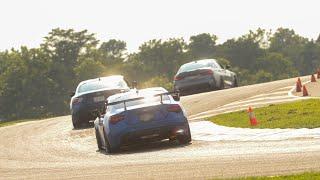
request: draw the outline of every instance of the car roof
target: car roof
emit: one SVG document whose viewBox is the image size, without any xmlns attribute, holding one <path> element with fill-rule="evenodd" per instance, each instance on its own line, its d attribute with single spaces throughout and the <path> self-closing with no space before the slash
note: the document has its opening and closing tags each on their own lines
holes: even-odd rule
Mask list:
<svg viewBox="0 0 320 180">
<path fill-rule="evenodd" d="M 200 64 L 205 63 L 207 63 L 212 61 L 216 61 L 216 59 L 201 59 L 199 60 L 195 60 L 188 63 L 183 64 L 182 66 L 187 65 L 193 64 L 196 63 L 202 63 Z"/>
<path fill-rule="evenodd" d="M 168 92 L 167 90 L 161 87 L 154 87 L 152 88 L 147 88 L 138 90 L 136 89 L 131 89 L 130 91 L 113 95 L 109 97 L 108 98 L 108 103 L 117 102 L 140 97 L 156 95 L 157 94 Z"/>
<path fill-rule="evenodd" d="M 98 78 L 90 79 L 80 82 L 78 86 L 91 82 L 99 81 L 104 80 L 110 80 L 108 79 L 112 80 L 123 79 L 123 76 L 121 75 L 113 75 L 111 76 L 100 77 Z"/>
</svg>

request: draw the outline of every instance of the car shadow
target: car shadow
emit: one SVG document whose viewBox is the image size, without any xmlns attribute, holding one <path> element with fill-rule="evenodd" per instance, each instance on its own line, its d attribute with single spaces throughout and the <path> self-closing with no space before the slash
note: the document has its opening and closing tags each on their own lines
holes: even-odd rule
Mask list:
<svg viewBox="0 0 320 180">
<path fill-rule="evenodd" d="M 98 150 L 96 151 L 106 155 L 115 155 L 134 154 L 139 153 L 152 152 L 164 150 L 169 149 L 173 149 L 182 148 L 191 145 L 192 143 L 185 144 L 181 144 L 177 141 L 164 140 L 162 141 L 152 142 L 146 143 L 142 143 L 134 145 L 127 146 L 121 147 L 121 148 L 118 152 L 110 154 L 103 150 Z"/>
<path fill-rule="evenodd" d="M 80 125 L 82 126 L 75 128 L 73 127 L 72 131 L 73 130 L 80 130 L 89 129 L 94 127 L 94 123 L 92 122 L 88 122 L 90 123 L 82 124 Z"/>
</svg>

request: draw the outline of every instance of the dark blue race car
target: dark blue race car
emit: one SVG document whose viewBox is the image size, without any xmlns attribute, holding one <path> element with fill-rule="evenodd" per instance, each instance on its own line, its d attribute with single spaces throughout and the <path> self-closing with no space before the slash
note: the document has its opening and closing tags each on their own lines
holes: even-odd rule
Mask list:
<svg viewBox="0 0 320 180">
<path fill-rule="evenodd" d="M 115 76 L 110 76 L 87 80 L 80 83 L 76 89 L 75 94 L 73 92 L 70 104 L 70 108 L 72 117 L 72 121 L 74 128 L 78 128 L 82 125 L 88 125 L 91 120 L 95 120 L 99 112 L 104 108 L 105 104 L 105 100 L 111 95 L 122 92 L 129 91 L 129 87 L 123 77 L 124 76 L 117 75 Z"/>
<path fill-rule="evenodd" d="M 191 135 L 186 115 L 180 103 L 178 102 L 180 98 L 178 93 L 169 93 L 163 88 L 151 88 L 139 90 L 132 89 L 128 92 L 118 94 L 108 97 L 106 104 L 106 113 L 101 118 L 97 118 L 94 123 L 96 137 L 99 150 L 103 149 L 110 153 L 117 151 L 123 145 L 128 145 L 142 142 L 157 141 L 165 139 L 176 140 L 183 144 L 189 143 L 191 140 Z"/>
</svg>

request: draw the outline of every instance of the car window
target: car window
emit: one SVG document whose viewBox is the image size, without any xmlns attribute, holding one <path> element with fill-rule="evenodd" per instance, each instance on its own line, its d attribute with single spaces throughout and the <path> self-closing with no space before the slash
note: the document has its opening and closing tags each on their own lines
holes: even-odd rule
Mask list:
<svg viewBox="0 0 320 180">
<path fill-rule="evenodd" d="M 182 65 L 178 71 L 178 73 L 192 71 L 202 68 L 210 67 L 210 63 L 208 62 L 198 62 L 194 63 L 190 63 Z"/>
<path fill-rule="evenodd" d="M 127 88 L 127 85 L 125 81 L 121 79 L 103 79 L 101 80 L 100 80 L 89 82 L 83 84 L 79 87 L 77 92 L 80 93 L 102 89 L 109 88 L 117 88 L 122 89 Z"/>
<path fill-rule="evenodd" d="M 218 68 L 216 64 L 214 62 L 210 62 L 210 65 L 211 67 L 216 69 L 217 68 Z"/>
<path fill-rule="evenodd" d="M 219 63 L 215 62 L 214 63 L 216 67 L 216 68 L 220 69 L 224 69 L 222 67 Z"/>
</svg>

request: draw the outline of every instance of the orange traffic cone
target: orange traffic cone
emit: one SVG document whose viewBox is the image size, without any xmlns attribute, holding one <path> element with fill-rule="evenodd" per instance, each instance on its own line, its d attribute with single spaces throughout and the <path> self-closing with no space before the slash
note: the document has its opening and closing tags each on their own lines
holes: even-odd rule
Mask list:
<svg viewBox="0 0 320 180">
<path fill-rule="evenodd" d="M 302 83 L 300 78 L 298 78 L 298 82 L 300 87 L 302 87 Z"/>
<path fill-rule="evenodd" d="M 303 96 L 309 96 L 306 86 L 304 84 L 303 89 Z"/>
<path fill-rule="evenodd" d="M 316 82 L 316 79 L 313 73 L 311 76 L 311 82 Z"/>
<path fill-rule="evenodd" d="M 317 79 L 320 79 L 320 68 L 318 68 L 317 73 Z"/>
<path fill-rule="evenodd" d="M 302 92 L 301 87 L 298 81 L 296 83 L 296 92 L 301 92 L 301 90 Z"/>
<path fill-rule="evenodd" d="M 248 109 L 249 119 L 251 126 L 256 126 L 258 123 L 253 111 L 253 110 L 250 106 Z"/>
</svg>

